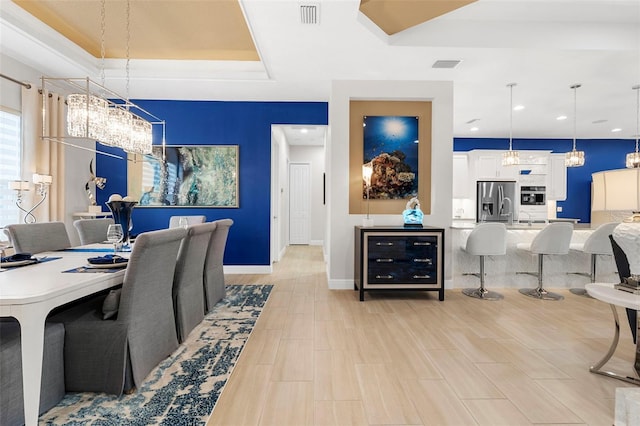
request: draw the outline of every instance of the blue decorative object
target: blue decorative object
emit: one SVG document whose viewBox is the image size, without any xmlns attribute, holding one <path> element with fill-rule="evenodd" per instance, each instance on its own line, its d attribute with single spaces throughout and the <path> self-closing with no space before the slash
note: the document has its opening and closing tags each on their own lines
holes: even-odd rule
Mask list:
<svg viewBox="0 0 640 426">
<path fill-rule="evenodd" d="M 424 215 L 420 208 L 419 200 L 415 196 L 407 203 L 406 208 L 403 212 L 403 218 L 405 226 L 409 226 L 422 227 L 422 223 Z"/>
<path fill-rule="evenodd" d="M 138 203 L 135 201 L 129 201 L 114 200 L 106 202 L 106 204 L 112 213 L 114 222 L 121 225 L 123 230 L 123 245 L 129 247 L 130 232 L 133 226 L 131 219 L 133 207 Z"/>
</svg>

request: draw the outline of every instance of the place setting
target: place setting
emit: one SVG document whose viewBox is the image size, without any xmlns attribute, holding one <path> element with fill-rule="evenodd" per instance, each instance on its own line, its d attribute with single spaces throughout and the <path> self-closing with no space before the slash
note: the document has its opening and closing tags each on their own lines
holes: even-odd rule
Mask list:
<svg viewBox="0 0 640 426">
<path fill-rule="evenodd" d="M 101 256 L 87 258 L 87 264 L 79 267 L 64 271 L 63 272 L 79 273 L 94 272 L 116 272 L 127 266 L 128 262 L 128 258 L 122 256 L 117 254 L 117 244 L 122 241 L 124 235 L 122 227 L 120 224 L 113 224 L 108 226 L 107 235 L 107 239 L 109 243 L 113 244 L 113 254 L 109 254 Z"/>
<path fill-rule="evenodd" d="M 30 253 L 17 253 L 9 256 L 5 256 L 0 258 L 0 272 L 8 271 L 15 268 L 53 260 L 60 259 L 60 257 L 54 257 L 44 256 L 39 258 L 34 256 Z"/>
</svg>

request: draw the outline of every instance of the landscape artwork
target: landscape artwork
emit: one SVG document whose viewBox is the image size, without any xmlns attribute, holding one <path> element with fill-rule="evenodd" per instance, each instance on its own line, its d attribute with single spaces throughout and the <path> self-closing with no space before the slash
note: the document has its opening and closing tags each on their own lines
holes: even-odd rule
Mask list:
<svg viewBox="0 0 640 426">
<path fill-rule="evenodd" d="M 238 145 L 204 145 L 202 146 L 165 146 L 165 155 L 166 161 L 163 161 L 163 150 L 161 146 L 154 146 L 151 154 L 145 155 L 142 164 L 141 175 L 139 179 L 141 187 L 138 207 L 166 206 L 185 207 L 238 207 Z"/>
<path fill-rule="evenodd" d="M 363 143 L 364 164 L 371 163 L 373 169 L 369 194 L 369 199 L 409 199 L 418 196 L 418 118 L 413 116 L 363 116 Z M 367 198 L 367 189 L 363 179 L 363 198 Z"/>
</svg>

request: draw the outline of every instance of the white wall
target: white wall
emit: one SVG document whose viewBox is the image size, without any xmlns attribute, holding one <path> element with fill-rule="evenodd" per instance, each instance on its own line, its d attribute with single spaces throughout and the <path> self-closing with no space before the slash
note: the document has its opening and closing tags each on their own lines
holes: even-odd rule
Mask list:
<svg viewBox="0 0 640 426">
<path fill-rule="evenodd" d="M 326 213 L 326 207 L 323 203 L 323 174 L 325 171 L 325 154 L 324 146 L 290 146 L 290 162 L 298 162 L 309 163 L 311 170 L 311 194 L 310 239 L 312 245 L 322 245 L 324 237 Z"/>
<path fill-rule="evenodd" d="M 64 185 L 65 197 L 63 201 L 66 214 L 64 219 L 72 244 L 79 244 L 79 240 L 73 224 L 72 212 L 87 211 L 89 202 L 85 192 L 84 186 L 89 177 L 89 162 L 96 156 L 91 152 L 65 146 L 65 183 L 54 182 L 54 185 Z M 4 55 L 0 55 L 0 73 L 20 81 L 32 84 L 32 90 L 37 90 L 41 85 L 42 73 Z M 21 97 L 21 86 L 8 80 L 0 78 L 0 105 L 20 111 L 22 102 Z M 23 170 L 23 179 L 35 171 Z M 55 143 L 43 141 L 42 143 Z M 108 210 L 104 206 L 102 210 Z"/>
<path fill-rule="evenodd" d="M 448 288 L 451 288 L 451 274 L 450 247 L 447 236 L 451 222 L 452 212 L 453 92 L 453 82 L 407 81 L 333 81 L 329 106 L 329 119 L 330 135 L 327 142 L 327 162 L 328 210 L 327 225 L 328 233 L 325 243 L 328 247 L 328 279 L 330 288 L 338 289 L 353 289 L 354 263 L 354 226 L 362 224 L 363 215 L 350 215 L 348 189 L 349 175 L 349 100 L 369 100 L 432 101 L 432 115 L 431 214 L 425 215 L 423 225 L 445 228 L 445 269 L 444 273 Z M 400 210 L 397 215 L 374 215 L 375 225 L 393 225 L 402 226 L 403 221 Z"/>
</svg>

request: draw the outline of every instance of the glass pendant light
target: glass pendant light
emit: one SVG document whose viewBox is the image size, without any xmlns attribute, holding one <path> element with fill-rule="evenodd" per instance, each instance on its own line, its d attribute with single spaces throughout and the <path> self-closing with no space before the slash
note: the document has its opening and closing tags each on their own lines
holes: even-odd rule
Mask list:
<svg viewBox="0 0 640 426">
<path fill-rule="evenodd" d="M 640 85 L 636 85 L 631 88 L 636 91 L 636 123 L 635 146 L 635 152 L 628 153 L 626 157 L 626 168 L 640 168 L 640 154 L 639 149 L 640 127 Z"/>
<path fill-rule="evenodd" d="M 67 131 L 70 136 L 75 137 L 88 138 L 94 140 L 103 140 L 106 133 L 108 118 L 108 102 L 105 100 L 96 96 L 79 93 L 67 95 Z"/>
<path fill-rule="evenodd" d="M 576 140 L 577 118 L 577 89 L 581 87 L 581 84 L 575 84 L 569 87 L 574 90 L 574 120 L 573 143 L 573 148 L 571 152 L 566 153 L 565 160 L 565 167 L 579 167 L 584 165 L 585 159 L 585 155 L 584 151 L 580 151 L 576 150 Z"/>
<path fill-rule="evenodd" d="M 513 111 L 513 87 L 517 85 L 517 83 L 510 83 L 506 85 L 510 90 L 510 123 L 509 146 L 509 150 L 503 153 L 502 164 L 504 166 L 520 165 L 519 152 L 512 149 L 512 145 Z"/>
</svg>

